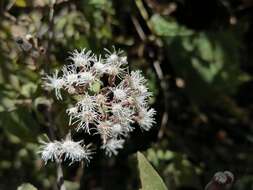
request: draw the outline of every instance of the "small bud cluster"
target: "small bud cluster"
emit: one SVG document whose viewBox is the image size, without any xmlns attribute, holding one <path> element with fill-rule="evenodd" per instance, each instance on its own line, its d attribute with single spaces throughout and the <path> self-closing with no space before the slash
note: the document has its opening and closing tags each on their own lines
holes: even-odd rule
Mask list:
<svg viewBox="0 0 253 190">
<path fill-rule="evenodd" d="M 60 72 L 56 71 L 52 76 L 47 75 L 44 79 L 44 87 L 50 90 L 54 90 L 57 99 L 62 100 L 62 89 L 77 99 L 76 105 L 65 110 L 69 117 L 69 125 L 73 126 L 76 131 L 82 130 L 90 134 L 99 134 L 102 140 L 102 148 L 108 156 L 117 155 L 119 149 L 123 148 L 124 140 L 134 128 L 133 124 L 137 123 L 142 130 L 148 131 L 155 123 L 154 116 L 156 112 L 153 108 L 149 108 L 148 101 L 152 94 L 148 91 L 147 82 L 140 70 L 129 72 L 127 58 L 123 56 L 123 52 L 114 50 L 113 52 L 106 50 L 105 56 L 97 56 L 90 51 L 84 49 L 80 51 L 75 50 L 69 58 L 72 63 L 62 68 Z M 76 153 L 72 154 L 70 150 L 60 148 L 58 152 L 59 142 L 52 142 L 44 146 L 42 152 L 42 159 L 46 161 L 55 159 L 64 152 L 66 157 L 68 157 L 73 161 L 79 161 L 83 158 L 89 158 L 81 151 L 80 147 L 75 149 L 73 147 L 73 152 L 78 152 L 80 149 L 80 154 Z"/>
<path fill-rule="evenodd" d="M 226 171 L 222 172 L 220 171 L 215 173 L 211 181 L 206 185 L 205 190 L 221 190 L 225 189 L 227 190 L 231 188 L 234 182 L 234 177 L 233 173 L 229 171 Z"/>
</svg>

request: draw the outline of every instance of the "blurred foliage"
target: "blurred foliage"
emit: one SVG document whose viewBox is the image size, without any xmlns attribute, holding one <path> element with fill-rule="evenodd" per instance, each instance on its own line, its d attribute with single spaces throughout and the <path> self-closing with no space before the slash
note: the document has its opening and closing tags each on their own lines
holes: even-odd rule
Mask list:
<svg viewBox="0 0 253 190">
<path fill-rule="evenodd" d="M 66 63 L 70 51 L 85 47 L 99 53 L 105 48 L 109 49 L 113 46 L 125 50 L 131 69 L 140 68 L 149 80 L 149 85 L 155 96 L 151 101 L 157 112 L 157 127 L 148 132 L 135 131 L 118 157 L 107 159 L 101 152 L 97 153 L 89 166 L 74 165 L 70 167 L 63 166 L 67 189 L 138 189 L 139 180 L 136 161 L 134 162 L 131 155 L 142 150 L 170 190 L 179 189 L 203 189 L 216 171 L 231 170 L 235 175 L 237 180 L 233 188 L 239 190 L 252 189 L 253 185 L 252 149 L 253 137 L 252 117 L 253 113 L 253 84 L 252 80 L 253 68 L 253 0 L 247 0 L 127 0 L 123 1 L 111 0 L 0 0 L 0 150 L 0 189 L 21 189 L 29 185 L 22 183 L 30 183 L 39 189 L 57 189 L 55 182 L 56 177 L 54 164 L 48 163 L 46 168 L 37 155 L 39 140 L 51 135 L 48 126 L 53 123 L 58 140 L 64 136 L 68 123 L 65 108 L 73 102 L 65 96 L 63 102 L 56 101 L 52 93 L 44 91 L 41 86 L 41 79 L 45 73 L 49 73 Z M 85 139 L 96 144 L 97 140 L 80 133 L 75 136 L 76 139 Z M 96 91 L 99 86 L 94 85 L 92 90 Z"/>
</svg>

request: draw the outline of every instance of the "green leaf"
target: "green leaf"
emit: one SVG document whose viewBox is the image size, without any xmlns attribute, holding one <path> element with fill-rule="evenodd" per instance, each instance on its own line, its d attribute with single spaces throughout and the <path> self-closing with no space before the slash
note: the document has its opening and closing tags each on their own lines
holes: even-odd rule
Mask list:
<svg viewBox="0 0 253 190">
<path fill-rule="evenodd" d="M 17 190 L 36 190 L 38 189 L 29 183 L 23 183 L 22 185 L 17 188 Z"/>
<path fill-rule="evenodd" d="M 141 184 L 141 190 L 167 190 L 167 188 L 165 184 L 159 175 L 147 160 L 143 154 L 139 152 L 137 154 L 138 166 L 140 178 Z"/>
<path fill-rule="evenodd" d="M 150 20 L 150 23 L 155 33 L 160 36 L 166 36 L 170 37 L 179 36 L 188 36 L 193 34 L 193 31 L 190 30 L 183 26 L 178 25 L 178 23 L 172 20 L 167 20 L 159 15 L 157 14 L 156 14 L 152 16 Z"/>
</svg>

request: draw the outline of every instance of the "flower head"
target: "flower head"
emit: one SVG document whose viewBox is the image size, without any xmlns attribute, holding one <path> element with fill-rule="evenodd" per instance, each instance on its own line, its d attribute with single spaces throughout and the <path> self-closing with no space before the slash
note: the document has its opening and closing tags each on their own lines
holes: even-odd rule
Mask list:
<svg viewBox="0 0 253 190">
<path fill-rule="evenodd" d="M 129 132 L 131 132 L 133 129 L 130 124 L 125 125 L 127 124 L 118 123 L 114 123 L 112 126 L 111 133 L 112 131 L 112 136 L 116 138 L 123 136 L 127 136 Z"/>
<path fill-rule="evenodd" d="M 69 125 L 73 124 L 72 123 L 72 119 L 75 118 L 75 117 L 78 113 L 78 107 L 70 107 L 72 108 L 68 108 L 66 111 L 66 112 L 69 116 L 70 117 L 69 121 Z"/>
<path fill-rule="evenodd" d="M 134 89 L 138 89 L 136 90 L 143 88 L 143 84 L 145 87 L 146 83 L 146 80 L 141 73 L 141 71 L 139 70 L 135 71 L 132 71 L 130 75 L 129 81 L 131 86 Z"/>
<path fill-rule="evenodd" d="M 75 84 L 78 82 L 78 76 L 77 67 L 74 65 L 67 65 L 69 66 L 64 66 L 62 69 L 63 75 L 63 79 L 64 79 L 66 84 L 66 88 Z"/>
<path fill-rule="evenodd" d="M 96 101 L 96 97 L 94 96 L 90 96 L 90 95 L 86 93 L 77 104 L 80 108 L 82 110 L 95 110 L 98 105 Z"/>
<path fill-rule="evenodd" d="M 46 75 L 46 77 L 42 78 L 45 80 L 44 85 L 44 87 L 50 90 L 55 90 L 55 94 L 57 98 L 61 100 L 62 98 L 60 90 L 64 87 L 65 83 L 64 79 L 59 77 L 58 76 L 58 71 L 56 70 L 54 74 L 52 76 Z"/>
<path fill-rule="evenodd" d="M 62 143 L 61 155 L 62 154 L 66 155 L 65 156 L 64 160 L 70 159 L 69 160 L 71 161 L 70 165 L 71 164 L 74 162 L 81 162 L 79 161 L 86 160 L 84 161 L 89 162 L 91 158 L 92 152 L 87 146 L 82 146 L 82 141 L 75 142 L 71 140 L 64 140 Z"/>
<path fill-rule="evenodd" d="M 141 128 L 142 129 L 146 131 L 150 130 L 152 128 L 153 124 L 157 123 L 155 121 L 154 115 L 155 117 L 156 111 L 152 108 L 148 110 L 147 108 L 141 108 L 141 111 L 140 109 L 139 114 L 137 118 L 137 122 L 138 122 Z"/>
<path fill-rule="evenodd" d="M 84 49 L 79 52 L 78 50 L 74 50 L 73 54 L 72 52 L 70 58 L 74 63 L 75 66 L 80 67 L 86 67 L 91 65 L 91 61 L 92 63 L 95 59 L 94 54 L 90 51 L 86 51 L 85 47 Z"/>
<path fill-rule="evenodd" d="M 121 54 L 124 52 L 120 50 L 118 51 L 114 50 L 113 52 L 108 51 L 110 50 L 105 49 L 107 53 L 105 56 L 106 57 L 105 61 L 107 66 L 106 69 L 106 73 L 112 76 L 116 76 L 120 78 L 122 78 L 127 74 L 126 69 L 127 60 L 126 57 L 122 57 Z"/>
<path fill-rule="evenodd" d="M 59 161 L 59 157 L 61 153 L 61 143 L 59 141 L 56 141 L 52 142 L 42 142 L 42 146 L 41 144 L 39 152 L 41 155 L 42 160 L 46 163 L 50 160 L 53 161 Z"/>
<path fill-rule="evenodd" d="M 96 128 L 97 132 L 97 134 L 100 134 L 102 139 L 104 143 L 111 137 L 112 137 L 112 122 L 108 120 L 104 121 L 99 121 Z"/>
<path fill-rule="evenodd" d="M 114 47 L 114 49 L 111 53 L 111 51 L 107 49 L 104 50 L 107 52 L 105 56 L 106 58 L 106 62 L 110 64 L 119 64 L 121 62 L 122 62 L 121 64 L 125 64 L 126 64 L 126 60 L 125 56 L 123 59 L 121 56 L 123 53 L 123 51 L 121 50 L 116 51 Z M 124 63 L 123 62 L 122 61 L 124 61 Z"/>
<path fill-rule="evenodd" d="M 118 103 L 113 103 L 115 104 L 112 104 L 111 112 L 112 112 L 114 118 L 118 121 L 124 123 L 128 123 L 133 121 L 132 117 L 133 119 L 134 110 L 133 110 L 128 107 L 123 107 L 122 104 Z"/>
<path fill-rule="evenodd" d="M 131 90 L 127 87 L 125 87 L 122 83 L 118 85 L 118 86 L 111 88 L 112 91 L 115 99 L 118 100 L 125 100 L 129 95 L 129 91 Z"/>
<path fill-rule="evenodd" d="M 95 81 L 96 78 L 95 78 L 94 74 L 89 71 L 83 71 L 85 72 L 80 72 L 78 75 L 77 85 L 85 85 L 90 84 L 94 81 Z"/>
<path fill-rule="evenodd" d="M 99 57 L 95 59 L 92 69 L 93 68 L 97 74 L 104 74 L 106 71 L 107 64 L 104 64 L 102 59 L 100 55 Z"/>
<path fill-rule="evenodd" d="M 94 124 L 97 120 L 98 116 L 97 112 L 90 110 L 83 110 L 77 114 L 74 119 L 76 120 L 71 124 L 79 123 L 78 124 L 76 130 L 79 131 L 81 129 L 83 129 L 85 132 L 90 133 L 90 126 L 91 128 L 90 124 Z"/>
<path fill-rule="evenodd" d="M 108 140 L 105 144 L 103 144 L 101 148 L 105 150 L 105 154 L 109 156 L 110 158 L 113 155 L 117 155 L 118 153 L 118 149 L 122 149 L 123 147 L 123 143 L 124 145 L 125 140 L 121 139 L 117 140 L 119 139 L 112 139 Z"/>
</svg>

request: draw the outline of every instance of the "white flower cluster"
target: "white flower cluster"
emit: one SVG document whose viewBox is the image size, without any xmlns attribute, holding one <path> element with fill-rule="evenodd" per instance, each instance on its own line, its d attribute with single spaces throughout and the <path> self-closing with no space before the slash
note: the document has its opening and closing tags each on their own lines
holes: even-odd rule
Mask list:
<svg viewBox="0 0 253 190">
<path fill-rule="evenodd" d="M 139 124 L 140 128 L 146 131 L 150 130 L 155 123 L 154 116 L 156 112 L 153 108 L 149 108 L 148 101 L 152 94 L 148 90 L 146 84 L 147 82 L 139 70 L 130 72 L 127 65 L 127 57 L 123 56 L 123 52 L 114 50 L 113 52 L 106 50 L 105 57 L 97 56 L 84 48 L 81 52 L 76 50 L 70 55 L 71 64 L 63 67 L 60 72 L 56 71 L 52 76 L 47 75 L 44 79 L 44 87 L 50 90 L 54 90 L 57 99 L 62 100 L 62 96 L 61 91 L 64 90 L 78 99 L 75 105 L 66 110 L 69 117 L 69 124 L 75 127 L 76 131 L 83 130 L 90 134 L 99 134 L 102 140 L 102 144 L 101 148 L 105 150 L 105 153 L 109 156 L 118 154 L 118 149 L 123 148 L 124 140 L 134 128 L 132 124 L 136 123 Z M 52 142 L 43 147 L 42 157 L 45 161 L 50 160 L 54 160 L 59 156 L 54 153 L 58 151 L 58 146 L 59 142 Z M 87 159 L 81 151 L 80 147 L 75 149 L 70 146 L 64 152 L 66 157 L 68 157 L 73 161 L 79 161 L 83 158 Z M 94 90 L 94 86 L 100 87 Z M 71 153 L 72 149 L 75 153 Z M 80 154 L 76 153 L 80 150 Z"/>
</svg>

